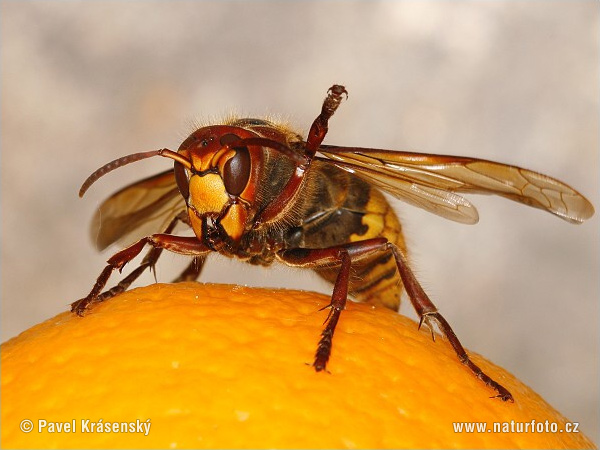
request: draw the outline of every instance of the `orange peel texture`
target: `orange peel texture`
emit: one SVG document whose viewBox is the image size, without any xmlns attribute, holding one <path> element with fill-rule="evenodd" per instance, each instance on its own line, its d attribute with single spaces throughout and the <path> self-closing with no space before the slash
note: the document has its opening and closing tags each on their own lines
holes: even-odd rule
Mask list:
<svg viewBox="0 0 600 450">
<path fill-rule="evenodd" d="M 487 423 L 555 423 L 563 431 L 567 420 L 535 393 L 507 372 L 473 353 L 474 362 L 513 393 L 515 404 L 489 398 L 496 393 L 477 380 L 457 359 L 449 344 L 440 338 L 433 342 L 427 330 L 418 331 L 416 322 L 382 307 L 349 302 L 338 324 L 328 371 L 318 373 L 310 366 L 327 311 L 318 311 L 329 303 L 329 297 L 308 292 L 191 283 L 159 284 L 132 290 L 94 307 L 82 319 L 67 311 L 30 329 L 1 345 L 2 421 L 2 448 L 466 448 L 589 448 L 595 445 L 581 433 L 527 432 L 523 433 L 455 432 L 453 423 L 470 422 Z M 149 432 L 105 430 L 111 424 L 150 423 Z M 50 432 L 48 423 L 74 423 L 76 430 L 56 432 Z M 32 432 L 20 431 L 22 420 L 32 421 Z M 100 423 L 103 431 L 89 431 L 90 424 Z M 40 432 L 40 420 L 47 422 Z"/>
</svg>

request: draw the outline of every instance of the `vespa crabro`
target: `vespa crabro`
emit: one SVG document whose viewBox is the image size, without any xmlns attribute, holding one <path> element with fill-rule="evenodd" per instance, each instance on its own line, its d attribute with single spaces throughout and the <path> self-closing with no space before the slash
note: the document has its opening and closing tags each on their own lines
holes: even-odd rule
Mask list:
<svg viewBox="0 0 600 450">
<path fill-rule="evenodd" d="M 551 213 L 571 223 L 580 223 L 593 215 L 594 209 L 588 200 L 569 186 L 548 176 L 517 167 L 479 159 L 322 144 L 328 130 L 328 122 L 348 94 L 344 86 L 334 85 L 329 89 L 320 113 L 313 123 L 306 139 L 288 127 L 272 121 L 252 118 L 234 119 L 197 129 L 181 144 L 177 152 L 165 149 L 133 154 L 110 162 L 93 173 L 81 186 L 80 197 L 98 179 L 114 169 L 149 157 L 160 156 L 174 160 L 174 168 L 125 187 L 107 199 L 99 208 L 92 226 L 98 249 L 103 249 L 115 242 L 134 242 L 111 257 L 88 295 L 72 304 L 72 311 L 81 316 L 95 303 L 104 301 L 127 289 L 145 269 L 153 269 L 163 249 L 192 257 L 191 263 L 175 281 L 197 280 L 207 255 L 214 252 L 255 264 L 267 266 L 276 261 L 292 266 L 312 269 L 334 285 L 327 319 L 319 341 L 313 365 L 318 372 L 325 369 L 331 353 L 334 332 L 349 295 L 359 301 L 378 302 L 394 310 L 399 308 L 401 289 L 405 290 L 422 323 L 432 329 L 434 323 L 453 347 L 460 360 L 502 400 L 513 401 L 512 394 L 473 363 L 450 326 L 421 287 L 410 268 L 400 222 L 381 191 L 450 220 L 472 224 L 478 221 L 477 209 L 461 193 L 495 194 Z M 122 268 L 147 246 L 151 247 L 141 264 L 113 288 L 102 292 L 112 272 Z M 180 236 L 171 234 L 178 223 L 191 227 L 195 236 Z"/>
</svg>

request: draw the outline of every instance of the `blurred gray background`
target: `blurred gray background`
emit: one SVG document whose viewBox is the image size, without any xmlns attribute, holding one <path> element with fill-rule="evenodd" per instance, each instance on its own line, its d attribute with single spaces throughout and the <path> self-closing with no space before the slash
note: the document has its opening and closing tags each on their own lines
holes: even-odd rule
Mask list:
<svg viewBox="0 0 600 450">
<path fill-rule="evenodd" d="M 105 177 L 81 200 L 76 195 L 82 181 L 99 166 L 123 154 L 165 147 L 174 149 L 193 128 L 192 122 L 235 112 L 246 115 L 278 114 L 306 131 L 317 114 L 328 86 L 344 83 L 351 95 L 333 118 L 326 143 L 463 155 L 512 163 L 553 175 L 573 185 L 599 207 L 598 151 L 599 9 L 597 2 L 187 2 L 49 2 L 5 1 L 1 3 L 1 46 L 2 340 L 67 309 L 70 302 L 86 295 L 115 246 L 103 254 L 96 253 L 89 238 L 89 222 L 97 205 L 118 187 L 171 166 L 163 160 L 141 162 Z M 470 197 L 478 207 L 481 219 L 477 227 L 455 224 L 398 202 L 397 211 L 403 221 L 418 277 L 466 346 L 514 373 L 598 442 L 599 268 L 598 215 L 581 226 L 570 225 L 545 213 L 492 197 Z M 206 281 L 312 289 L 329 294 L 330 288 L 310 272 L 285 268 L 259 269 L 211 256 L 202 279 Z M 165 253 L 158 268 L 159 281 L 167 281 L 187 263 L 182 257 Z M 415 317 L 407 300 L 400 311 Z M 141 284 L 154 282 L 150 275 Z"/>
</svg>

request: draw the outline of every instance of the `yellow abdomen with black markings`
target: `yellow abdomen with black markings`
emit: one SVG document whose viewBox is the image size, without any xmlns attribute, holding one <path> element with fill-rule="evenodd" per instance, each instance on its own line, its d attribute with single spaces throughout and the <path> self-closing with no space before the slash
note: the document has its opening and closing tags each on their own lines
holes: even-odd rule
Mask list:
<svg viewBox="0 0 600 450">
<path fill-rule="evenodd" d="M 325 248 L 373 238 L 384 237 L 396 245 L 406 254 L 406 247 L 400 223 L 395 213 L 382 193 L 371 185 L 356 176 L 328 164 L 314 161 L 307 176 L 304 193 L 294 214 L 300 225 L 292 228 L 296 235 L 294 244 L 303 248 Z M 398 310 L 402 287 L 392 252 L 383 252 L 352 264 L 349 293 L 355 300 L 380 303 L 391 309 Z M 333 283 L 339 271 L 339 267 L 315 269 L 319 275 Z"/>
<path fill-rule="evenodd" d="M 350 283 L 350 292 L 358 300 L 379 302 L 392 309 L 397 310 L 400 304 L 400 297 L 402 290 L 402 285 L 398 276 L 396 263 L 390 251 L 361 263 L 354 265 L 354 275 Z M 395 244 L 406 254 L 406 246 L 400 223 L 394 211 L 382 193 L 369 185 L 370 193 L 370 199 L 366 206 L 366 213 L 361 221 L 367 226 L 367 232 L 363 235 L 351 235 L 351 241 L 359 241 L 365 239 L 379 237 L 385 237 L 391 242 Z"/>
</svg>

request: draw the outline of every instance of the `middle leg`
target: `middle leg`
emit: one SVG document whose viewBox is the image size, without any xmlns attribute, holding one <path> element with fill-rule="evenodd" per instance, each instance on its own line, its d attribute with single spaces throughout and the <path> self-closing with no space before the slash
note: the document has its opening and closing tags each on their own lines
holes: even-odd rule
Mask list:
<svg viewBox="0 0 600 450">
<path fill-rule="evenodd" d="M 278 255 L 283 262 L 291 266 L 317 269 L 324 266 L 340 267 L 334 286 L 330 304 L 326 307 L 331 308 L 325 321 L 326 325 L 322 332 L 313 363 L 316 371 L 324 371 L 331 354 L 333 336 L 342 311 L 345 307 L 347 299 L 351 265 L 356 262 L 377 252 L 387 250 L 387 238 L 376 238 L 363 241 L 321 249 L 312 249 L 300 248 L 282 251 Z"/>
</svg>

